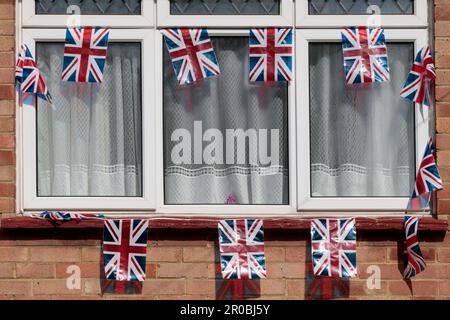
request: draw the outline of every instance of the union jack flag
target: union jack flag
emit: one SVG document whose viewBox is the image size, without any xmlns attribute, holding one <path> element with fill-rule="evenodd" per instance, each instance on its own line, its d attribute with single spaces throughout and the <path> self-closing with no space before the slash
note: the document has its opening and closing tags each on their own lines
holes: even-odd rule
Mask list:
<svg viewBox="0 0 450 320">
<path fill-rule="evenodd" d="M 266 277 L 266 270 L 264 250 L 264 241 L 263 220 L 240 219 L 242 220 L 221 220 L 218 225 L 219 233 L 219 238 L 221 258 L 221 265 L 222 277 L 225 279 L 257 279 Z"/>
<path fill-rule="evenodd" d="M 266 29 L 251 29 L 249 39 L 249 80 L 252 82 L 262 81 L 266 82 L 283 81 L 292 81 L 293 39 L 292 30 L 288 28 L 268 28 Z"/>
<path fill-rule="evenodd" d="M 356 84 L 388 81 L 390 77 L 389 72 L 387 49 L 385 42 L 384 29 L 378 28 L 356 27 L 351 27 L 343 29 L 342 36 L 342 41 L 344 62 L 344 66 L 347 84 Z"/>
<path fill-rule="evenodd" d="M 434 153 L 434 149 L 432 137 L 430 137 L 427 144 L 424 155 L 417 174 L 415 185 L 412 195 L 412 198 L 416 198 L 420 195 L 442 189 L 443 185 L 436 163 Z"/>
<path fill-rule="evenodd" d="M 79 27 L 67 28 L 66 34 L 63 65 L 62 80 L 66 81 L 77 82 L 102 83 L 103 79 L 103 72 L 105 67 L 109 33 L 109 29 L 105 28 Z"/>
<path fill-rule="evenodd" d="M 434 64 L 430 49 L 427 45 L 421 49 L 417 54 L 414 63 L 402 90 L 400 94 L 403 97 L 409 100 L 423 105 L 429 107 L 430 105 L 430 82 L 434 80 L 436 76 Z"/>
<path fill-rule="evenodd" d="M 210 38 L 206 29 L 166 29 L 162 30 L 166 44 L 179 85 L 182 85 L 197 82 L 209 77 L 219 75 L 220 71 L 219 67 Z"/>
<path fill-rule="evenodd" d="M 63 212 L 55 212 L 45 211 L 38 214 L 33 214 L 27 215 L 33 218 L 44 220 L 48 220 L 56 223 L 60 223 L 69 221 L 74 220 L 79 221 L 83 220 L 96 219 L 103 219 L 106 217 L 102 214 L 89 213 Z"/>
<path fill-rule="evenodd" d="M 105 220 L 104 225 L 103 247 L 104 269 L 106 279 L 122 281 L 145 281 L 145 269 L 148 233 L 148 220 L 126 219 L 128 220 Z"/>
<path fill-rule="evenodd" d="M 311 222 L 311 246 L 314 275 L 319 276 L 327 276 L 348 278 L 356 276 L 357 272 L 356 263 L 356 234 L 355 219 L 331 219 L 326 218 L 322 219 L 313 219 Z"/>
<path fill-rule="evenodd" d="M 39 97 L 51 103 L 52 102 L 52 98 L 44 81 L 43 77 L 40 72 L 34 59 L 29 49 L 26 45 L 21 45 L 18 55 L 18 58 L 16 63 L 15 72 L 16 87 L 18 92 L 21 94 L 26 93 L 30 93 L 35 94 Z"/>
<path fill-rule="evenodd" d="M 403 275 L 405 279 L 409 279 L 413 277 L 426 269 L 426 264 L 422 254 L 420 248 L 417 236 L 417 232 L 419 223 L 419 217 L 405 216 L 404 219 L 404 226 L 406 239 L 405 243 L 406 249 L 404 270 Z"/>
</svg>

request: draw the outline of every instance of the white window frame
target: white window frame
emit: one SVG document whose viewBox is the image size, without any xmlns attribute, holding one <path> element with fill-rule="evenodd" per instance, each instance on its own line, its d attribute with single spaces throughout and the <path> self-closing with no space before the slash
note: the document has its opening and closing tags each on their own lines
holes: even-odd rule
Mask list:
<svg viewBox="0 0 450 320">
<path fill-rule="evenodd" d="M 81 23 L 81 26 L 104 26 L 122 28 L 151 28 L 154 24 L 154 9 L 153 0 L 142 0 L 141 15 L 81 15 L 80 19 Z M 35 0 L 22 0 L 22 27 L 40 27 L 44 26 L 51 27 L 60 27 L 64 28 L 67 26 L 67 22 L 71 17 L 71 15 L 55 14 L 35 14 Z"/>
<path fill-rule="evenodd" d="M 371 15 L 310 15 L 308 7 L 309 5 L 309 0 L 302 0 L 300 1 L 296 1 L 296 26 L 303 28 L 326 28 L 354 26 L 367 25 Z M 428 25 L 428 11 L 427 0 L 415 0 L 414 7 L 414 14 L 410 15 L 380 15 L 380 24 L 385 28 L 426 28 Z"/>
<path fill-rule="evenodd" d="M 289 203 L 285 205 L 227 205 L 223 204 L 199 205 L 195 204 L 189 205 L 170 205 L 164 203 L 164 169 L 163 156 L 158 156 L 156 168 L 157 175 L 157 212 L 165 214 L 212 214 L 216 216 L 235 214 L 235 215 L 242 214 L 275 215 L 283 214 L 283 216 L 296 213 L 296 203 L 297 199 L 296 194 L 296 155 L 294 151 L 296 146 L 295 100 L 295 74 L 293 79 L 288 86 L 288 124 L 289 128 L 288 133 L 289 167 L 288 171 L 289 177 Z M 164 144 L 163 119 L 163 50 L 165 50 L 162 33 L 156 35 L 155 53 L 156 57 L 156 73 L 158 76 L 157 80 L 156 99 L 157 112 L 156 119 L 157 132 L 161 133 L 157 140 L 157 154 L 164 154 L 163 150 Z M 248 36 L 250 30 L 246 29 L 208 29 L 210 37 L 219 36 Z"/>
<path fill-rule="evenodd" d="M 157 23 L 159 27 L 204 27 L 206 26 L 211 27 L 228 28 L 232 25 L 232 28 L 268 27 L 292 27 L 294 19 L 294 0 L 280 0 L 280 15 L 171 15 L 170 10 L 170 0 L 157 0 Z"/>
<path fill-rule="evenodd" d="M 37 164 L 33 159 L 37 159 L 36 144 L 36 108 L 32 105 L 25 104 L 21 107 L 18 107 L 20 134 L 21 141 L 18 153 L 21 159 L 21 165 L 23 173 L 21 180 L 22 203 L 20 209 L 24 211 L 43 210 L 107 210 L 116 211 L 142 210 L 151 211 L 156 208 L 155 188 L 154 184 L 155 176 L 155 155 L 153 151 L 155 147 L 155 122 L 154 93 L 154 82 L 152 78 L 154 67 L 154 55 L 153 51 L 154 35 L 154 30 L 136 29 L 111 29 L 109 37 L 110 42 L 141 42 L 142 98 L 142 148 L 143 184 L 142 197 L 49 197 L 37 196 Z M 31 52 L 35 57 L 35 45 L 37 41 L 64 42 L 66 29 L 22 29 L 23 42 L 28 45 Z"/>
<path fill-rule="evenodd" d="M 403 197 L 312 197 L 310 189 L 311 182 L 310 173 L 310 139 L 301 139 L 301 137 L 310 137 L 309 96 L 309 43 L 316 42 L 341 42 L 341 29 L 304 29 L 296 31 L 297 61 L 303 61 L 297 64 L 297 74 L 306 76 L 297 78 L 297 108 L 298 112 L 297 119 L 298 136 L 297 153 L 298 164 L 297 168 L 298 176 L 298 211 L 305 211 L 353 211 L 374 212 L 378 214 L 382 211 L 405 212 L 409 198 Z M 422 108 L 419 104 L 415 104 L 415 149 L 416 167 L 418 167 L 422 158 L 429 135 L 429 121 L 428 108 Z M 428 33 L 426 29 L 385 29 L 386 42 L 414 42 L 414 55 L 422 47 L 428 44 Z"/>
</svg>

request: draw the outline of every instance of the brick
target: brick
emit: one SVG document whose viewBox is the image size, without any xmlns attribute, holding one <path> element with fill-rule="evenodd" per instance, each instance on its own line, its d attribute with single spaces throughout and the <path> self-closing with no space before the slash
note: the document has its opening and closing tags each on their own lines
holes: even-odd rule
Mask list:
<svg viewBox="0 0 450 320">
<path fill-rule="evenodd" d="M 450 248 L 439 248 L 441 249 L 438 249 L 437 257 L 438 255 L 437 261 L 441 262 L 442 263 L 450 263 Z"/>
<path fill-rule="evenodd" d="M 15 145 L 15 135 L 11 133 L 9 134 L 0 134 L 0 148 L 5 149 L 13 149 Z M 1 119 L 0 122 L 1 124 Z M 1 132 L 1 128 L 0 130 Z"/>
<path fill-rule="evenodd" d="M 287 288 L 287 293 L 289 297 L 293 296 L 298 297 L 304 297 L 305 295 L 305 280 L 300 280 L 288 279 L 290 280 L 286 280 Z"/>
<path fill-rule="evenodd" d="M 358 278 L 366 280 L 366 279 L 374 277 L 377 273 L 372 270 L 378 267 L 380 272 L 380 280 L 390 280 L 399 279 L 402 275 L 399 269 L 398 263 L 378 264 L 369 264 L 363 263 L 365 264 L 358 263 Z"/>
<path fill-rule="evenodd" d="M 31 282 L 27 281 L 13 280 L 0 280 L 0 296 L 3 295 L 30 295 L 31 293 Z"/>
<path fill-rule="evenodd" d="M 93 261 L 100 261 L 101 253 L 101 248 L 99 247 L 84 247 L 82 248 L 81 257 L 82 261 L 88 262 Z"/>
<path fill-rule="evenodd" d="M 391 281 L 388 283 L 389 291 L 390 295 L 395 295 L 410 296 L 411 294 L 415 296 L 432 296 L 437 294 L 439 281 L 413 281 L 411 284 L 411 290 L 408 286 L 407 282 L 400 280 L 397 281 Z"/>
<path fill-rule="evenodd" d="M 11 166 L 0 166 L 0 181 L 13 181 L 15 176 L 15 169 Z"/>
<path fill-rule="evenodd" d="M 76 262 L 80 261 L 81 257 L 81 249 L 72 247 L 35 247 L 30 249 L 30 261 L 43 262 Z"/>
<path fill-rule="evenodd" d="M 14 35 L 15 33 L 15 29 L 14 20 L 0 20 L 0 35 Z"/>
<path fill-rule="evenodd" d="M 14 52 L 15 42 L 15 37 L 13 36 L 6 36 L 2 35 L 1 37 L 0 35 L 0 52 Z"/>
<path fill-rule="evenodd" d="M 349 296 L 385 296 L 387 293 L 387 282 L 385 281 L 380 281 L 380 287 L 378 288 L 369 286 L 367 280 L 363 281 L 359 280 L 353 280 L 349 281 Z M 371 281 L 369 284 L 372 285 Z"/>
<path fill-rule="evenodd" d="M 437 69 L 444 68 L 450 68 L 450 56 L 448 55 L 437 55 L 436 58 L 435 64 Z"/>
<path fill-rule="evenodd" d="M 14 213 L 15 211 L 15 200 L 13 199 L 0 199 L 0 212 L 2 212 L 2 214 L 9 213 Z"/>
<path fill-rule="evenodd" d="M 77 294 L 81 293 L 81 289 L 69 289 L 67 285 L 67 279 L 44 279 L 42 280 L 37 280 L 33 281 L 33 295 L 54 295 Z"/>
<path fill-rule="evenodd" d="M 67 273 L 67 271 L 68 267 L 74 265 L 80 268 L 80 273 L 81 278 L 100 278 L 100 271 L 101 267 L 100 263 L 96 262 L 85 262 L 81 263 L 77 262 L 78 263 L 57 263 L 56 266 L 56 278 L 67 278 L 72 273 Z"/>
<path fill-rule="evenodd" d="M 275 262 L 284 262 L 285 260 L 285 248 L 277 247 L 267 247 L 266 245 L 265 249 L 265 253 L 266 257 L 268 263 Z"/>
<path fill-rule="evenodd" d="M 436 72 L 436 85 L 449 85 L 450 83 L 450 70 L 441 69 L 437 69 Z"/>
<path fill-rule="evenodd" d="M 14 86 L 11 84 L 0 84 L 0 99 L 2 99 L 13 100 L 15 97 L 15 93 Z"/>
<path fill-rule="evenodd" d="M 306 252 L 305 248 L 297 248 L 287 247 L 286 250 L 286 262 L 305 262 L 306 260 Z"/>
<path fill-rule="evenodd" d="M 22 261 L 26 261 L 28 258 L 28 252 L 27 248 L 15 247 L 0 247 L 0 262 L 14 262 L 18 261 L 18 262 Z"/>
<path fill-rule="evenodd" d="M 189 295 L 194 294 L 199 295 L 204 294 L 208 294 L 212 295 L 216 293 L 216 281 L 214 280 L 201 280 L 198 279 L 194 280 L 187 280 L 186 283 L 186 293 Z"/>
<path fill-rule="evenodd" d="M 450 296 L 450 281 L 446 281 L 444 282 L 440 282 L 439 285 L 439 295 L 442 296 Z"/>
<path fill-rule="evenodd" d="M 358 261 L 361 262 L 376 262 L 381 263 L 386 261 L 386 248 L 372 247 L 370 248 L 358 248 Z"/>
<path fill-rule="evenodd" d="M 437 118 L 436 121 L 436 128 L 437 132 L 441 134 L 444 133 L 450 133 L 450 118 Z"/>
<path fill-rule="evenodd" d="M 181 261 L 182 253 L 180 248 L 155 247 L 149 247 L 147 251 L 147 260 L 153 262 L 176 262 Z"/>
<path fill-rule="evenodd" d="M 89 279 L 87 280 L 83 280 L 82 282 L 82 286 L 84 294 L 91 295 L 100 295 L 101 293 L 100 279 Z"/>
<path fill-rule="evenodd" d="M 12 263 L 0 263 L 0 279 L 3 278 L 13 278 L 14 276 L 14 264 Z"/>
<path fill-rule="evenodd" d="M 0 84 L 13 84 L 15 79 L 15 69 L 11 68 L 3 68 L 1 64 L 0 66 Z"/>
<path fill-rule="evenodd" d="M 215 248 L 211 247 L 185 247 L 187 248 L 183 248 L 183 261 L 188 262 L 213 262 L 215 258 Z M 174 256 L 178 258 L 178 254 Z"/>
<path fill-rule="evenodd" d="M 450 37 L 450 22 L 446 21 L 437 21 L 435 24 L 435 36 L 438 37 Z"/>
<path fill-rule="evenodd" d="M 161 280 L 163 279 L 151 279 L 149 280 L 145 280 L 143 286 L 142 292 L 145 296 L 147 294 L 170 295 L 180 295 L 186 293 L 186 285 L 185 280 L 179 279 Z"/>
<path fill-rule="evenodd" d="M 207 263 L 161 263 L 157 265 L 157 278 L 179 278 L 183 277 L 190 278 L 207 278 L 210 272 Z"/>
<path fill-rule="evenodd" d="M 55 274 L 55 268 L 53 264 L 33 263 L 16 263 L 16 278 L 33 278 L 37 279 L 50 278 L 54 278 Z"/>
<path fill-rule="evenodd" d="M 15 184 L 11 183 L 6 183 L 0 182 L 0 197 L 14 197 L 15 195 Z"/>
<path fill-rule="evenodd" d="M 437 86 L 436 89 L 436 101 L 441 102 L 450 102 L 450 87 L 446 86 Z"/>
<path fill-rule="evenodd" d="M 14 5 L 14 1 L 9 1 L 7 2 L 4 1 L 0 2 L 0 18 L 1 20 L 14 19 L 15 17 Z"/>
<path fill-rule="evenodd" d="M 264 279 L 260 280 L 261 291 L 261 295 L 285 295 L 286 289 L 286 281 L 283 279 Z"/>
<path fill-rule="evenodd" d="M 14 165 L 15 163 L 15 158 L 14 151 L 8 151 L 0 150 L 0 166 L 9 165 Z"/>
<path fill-rule="evenodd" d="M 0 116 L 10 116 L 14 115 L 15 110 L 15 106 L 14 101 L 10 100 L 0 100 Z"/>
<path fill-rule="evenodd" d="M 267 263 L 267 272 L 270 278 L 305 278 L 305 263 L 290 263 L 286 262 L 284 263 Z"/>
</svg>

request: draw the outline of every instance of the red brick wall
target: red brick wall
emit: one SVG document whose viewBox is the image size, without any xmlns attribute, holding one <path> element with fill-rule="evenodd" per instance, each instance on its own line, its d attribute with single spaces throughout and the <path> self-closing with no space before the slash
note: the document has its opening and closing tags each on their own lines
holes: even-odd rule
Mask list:
<svg viewBox="0 0 450 320">
<path fill-rule="evenodd" d="M 0 299 L 21 298 L 100 298 L 100 230 L 43 230 L 25 231 L 0 229 Z M 417 276 L 410 283 L 403 281 L 401 276 L 402 262 L 399 258 L 403 237 L 401 232 L 358 232 L 358 278 L 350 280 L 346 285 L 348 290 L 335 298 L 368 299 L 408 299 L 415 298 L 450 299 L 450 234 L 420 233 L 421 246 L 428 265 L 426 272 Z M 142 296 L 131 296 L 131 298 L 164 299 L 191 298 L 216 299 L 221 282 L 216 276 L 217 258 L 216 233 L 202 230 L 180 231 L 158 230 L 150 233 L 147 274 Z M 0 0 L 0 212 L 9 216 L 15 212 L 14 93 L 13 83 L 14 69 L 14 0 Z M 308 233 L 304 231 L 278 231 L 266 231 L 266 248 L 268 279 L 260 281 L 260 297 L 270 299 L 300 299 L 311 298 L 306 292 L 310 292 L 306 287 L 309 283 L 307 270 L 309 251 L 307 247 Z M 437 100 L 437 138 L 438 162 L 447 188 L 438 194 L 438 211 L 440 219 L 446 219 L 450 211 L 450 0 L 436 0 L 436 52 L 437 82 L 436 92 Z M 66 288 L 67 266 L 77 264 L 81 269 L 81 290 L 70 290 Z M 368 275 L 367 268 L 371 265 L 377 265 L 381 271 L 381 289 L 369 289 L 366 284 Z M 103 296 L 103 298 L 124 298 L 124 296 Z"/>
</svg>

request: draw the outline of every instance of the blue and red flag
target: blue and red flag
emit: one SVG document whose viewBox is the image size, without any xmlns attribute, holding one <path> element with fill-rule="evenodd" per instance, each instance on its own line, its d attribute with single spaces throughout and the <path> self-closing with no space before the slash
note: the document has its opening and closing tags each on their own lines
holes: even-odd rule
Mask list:
<svg viewBox="0 0 450 320">
<path fill-rule="evenodd" d="M 268 28 L 266 29 L 251 29 L 249 39 L 249 80 L 252 82 L 259 82 L 257 81 L 270 82 L 279 81 L 288 82 L 292 80 L 293 56 L 293 40 L 292 29 L 286 28 Z"/>
<path fill-rule="evenodd" d="M 222 277 L 225 279 L 257 279 L 266 277 L 266 267 L 264 249 L 264 240 L 263 221 L 258 219 L 242 219 L 234 220 L 221 220 L 218 225 Z"/>
<path fill-rule="evenodd" d="M 66 33 L 64 55 L 63 66 L 63 70 L 61 78 L 64 81 L 78 82 L 103 83 L 103 74 L 106 62 L 107 48 L 108 44 L 109 32 L 109 28 L 89 27 L 76 27 L 74 28 L 67 28 Z"/>
<path fill-rule="evenodd" d="M 126 220 L 105 220 L 104 224 L 103 247 L 104 271 L 106 279 L 121 281 L 145 281 L 146 256 L 148 233 L 148 220 L 128 219 Z"/>
<path fill-rule="evenodd" d="M 340 277 L 345 278 L 357 276 L 356 259 L 356 223 L 354 218 L 346 219 L 335 219 L 323 218 L 321 219 L 313 219 L 311 222 L 311 246 L 314 275 L 319 276 L 323 276 Z"/>
<path fill-rule="evenodd" d="M 410 200 L 408 204 L 408 209 L 417 210 L 428 206 L 431 194 L 434 191 L 441 190 L 443 187 L 443 183 L 439 173 L 435 158 L 434 146 L 432 137 L 430 137 L 426 146 L 423 158 L 420 164 L 417 174 L 413 192 Z"/>
<path fill-rule="evenodd" d="M 428 107 L 430 106 L 430 86 L 432 81 L 436 78 L 436 74 L 433 59 L 430 48 L 427 46 L 421 49 L 417 54 L 413 65 L 408 75 L 408 77 L 400 94 L 404 98 L 422 105 Z"/>
<path fill-rule="evenodd" d="M 47 86 L 28 47 L 25 45 L 21 45 L 18 53 L 18 57 L 15 68 L 15 74 L 16 88 L 20 95 L 28 93 L 34 94 L 38 97 L 51 103 L 52 103 L 52 98 L 50 94 Z"/>
<path fill-rule="evenodd" d="M 384 82 L 390 80 L 389 70 L 387 49 L 385 41 L 384 29 L 378 28 L 369 28 L 368 27 L 352 27 L 346 28 L 341 32 L 346 82 L 348 84 L 357 84 L 379 82 Z"/>
<path fill-rule="evenodd" d="M 426 264 L 422 254 L 420 248 L 417 236 L 417 232 L 419 223 L 419 217 L 405 216 L 404 219 L 404 227 L 406 239 L 405 242 L 405 255 L 404 270 L 403 275 L 405 279 L 409 279 L 422 272 L 426 269 Z"/>
<path fill-rule="evenodd" d="M 182 28 L 180 29 L 166 29 L 162 30 L 166 44 L 179 85 L 188 84 L 201 81 L 209 77 L 215 76 L 220 74 L 220 69 L 217 60 L 207 29 L 192 29 Z"/>
<path fill-rule="evenodd" d="M 75 220 L 75 221 L 88 220 L 96 219 L 101 220 L 105 218 L 104 214 L 92 213 L 87 213 L 65 212 L 61 212 L 45 211 L 38 214 L 29 214 L 28 216 L 33 218 L 50 221 L 54 223 L 59 224 L 70 221 Z"/>
</svg>

